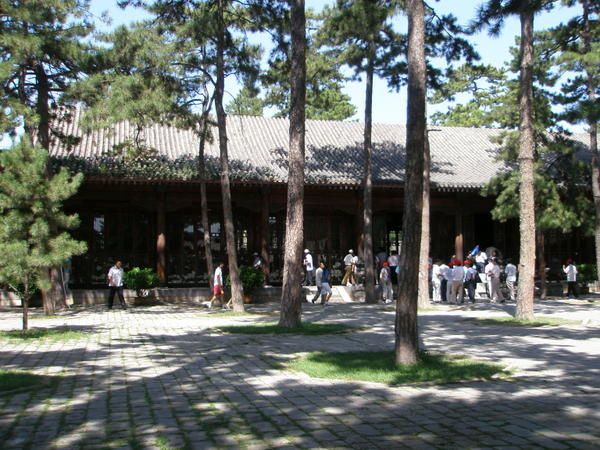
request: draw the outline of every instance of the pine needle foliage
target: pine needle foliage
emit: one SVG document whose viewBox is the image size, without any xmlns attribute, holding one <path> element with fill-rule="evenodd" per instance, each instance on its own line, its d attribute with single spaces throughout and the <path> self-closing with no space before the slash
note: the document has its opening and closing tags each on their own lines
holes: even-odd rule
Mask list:
<svg viewBox="0 0 600 450">
<path fill-rule="evenodd" d="M 66 214 L 63 210 L 63 202 L 76 193 L 84 177 L 79 174 L 72 176 L 65 168 L 52 177 L 47 177 L 46 170 L 48 155 L 46 151 L 40 147 L 32 145 L 25 139 L 11 149 L 0 154 L 0 252 L 0 284 L 4 284 L 21 296 L 24 308 L 23 329 L 27 329 L 27 308 L 32 289 L 49 289 L 49 280 L 44 274 L 44 268 L 60 265 L 71 256 L 86 252 L 86 243 L 72 239 L 67 231 L 79 225 L 79 216 Z"/>
</svg>

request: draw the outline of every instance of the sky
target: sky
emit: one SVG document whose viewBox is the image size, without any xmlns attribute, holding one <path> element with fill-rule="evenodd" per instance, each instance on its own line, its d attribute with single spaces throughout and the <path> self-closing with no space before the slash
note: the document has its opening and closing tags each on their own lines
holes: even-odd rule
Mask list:
<svg viewBox="0 0 600 450">
<path fill-rule="evenodd" d="M 481 62 L 499 67 L 510 58 L 509 48 L 515 45 L 515 39 L 520 33 L 518 16 L 508 18 L 499 37 L 490 37 L 485 33 L 481 33 L 472 37 L 472 41 L 481 57 Z M 406 123 L 406 88 L 397 93 L 389 91 L 385 81 L 377 78 L 374 83 L 373 112 L 373 122 L 378 123 Z M 106 11 L 113 21 L 109 27 L 102 26 L 105 30 L 118 25 L 130 23 L 145 17 L 145 12 L 131 8 L 122 10 L 116 6 L 116 0 L 91 0 L 92 13 L 98 17 Z M 435 2 L 430 0 L 429 4 L 434 7 L 439 14 L 453 13 L 458 19 L 459 23 L 467 25 L 474 16 L 477 6 L 481 4 L 483 0 L 442 0 Z M 553 11 L 539 15 L 535 20 L 535 29 L 539 30 L 555 26 L 568 19 L 574 14 L 563 6 L 557 6 Z M 364 101 L 364 83 L 357 81 L 349 81 L 343 90 L 351 97 L 352 103 L 357 107 L 357 115 L 351 119 L 363 121 Z M 226 93 L 232 99 L 240 87 L 233 77 L 226 81 Z M 318 11 L 326 5 L 334 3 L 329 0 L 306 0 L 306 6 Z M 447 109 L 445 103 L 438 105 L 428 105 L 428 114 Z M 400 30 L 406 27 L 406 19 L 399 18 L 398 26 Z"/>
</svg>

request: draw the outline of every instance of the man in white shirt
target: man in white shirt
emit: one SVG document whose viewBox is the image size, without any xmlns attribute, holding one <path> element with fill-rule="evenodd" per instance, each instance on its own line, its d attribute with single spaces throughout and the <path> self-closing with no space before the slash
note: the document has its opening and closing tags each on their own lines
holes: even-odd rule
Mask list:
<svg viewBox="0 0 600 450">
<path fill-rule="evenodd" d="M 505 267 L 504 271 L 506 275 L 506 282 L 510 295 L 511 301 L 515 301 L 516 297 L 517 268 L 510 259 L 507 259 L 507 263 Z"/>
<path fill-rule="evenodd" d="M 441 274 L 441 267 L 439 261 L 435 261 L 435 262 L 432 266 L 432 294 L 434 302 L 441 302 L 441 294 L 440 290 L 441 286 L 441 280 L 443 277 Z"/>
<path fill-rule="evenodd" d="M 441 301 L 443 302 L 447 302 L 448 297 L 447 293 L 448 277 L 450 269 L 449 266 L 444 263 L 443 262 L 440 266 L 440 271 L 441 279 L 440 287 Z"/>
<path fill-rule="evenodd" d="M 492 302 L 496 303 L 499 299 L 502 304 L 505 301 L 500 290 L 500 269 L 495 258 L 490 258 L 489 263 L 485 267 L 485 273 L 487 277 L 488 282 L 489 294 Z"/>
<path fill-rule="evenodd" d="M 122 309 L 127 309 L 127 305 L 124 299 L 123 290 L 123 282 L 124 272 L 122 268 L 122 262 L 119 260 L 117 260 L 114 266 L 111 267 L 108 273 L 107 277 L 109 289 L 108 306 L 109 310 L 113 308 L 114 297 L 117 293 Z"/>
<path fill-rule="evenodd" d="M 477 255 L 475 257 L 476 267 L 479 273 L 484 273 L 486 264 L 488 259 L 487 254 L 483 251 L 479 251 Z"/>
<path fill-rule="evenodd" d="M 346 286 L 349 281 L 352 285 L 356 285 L 356 280 L 354 272 L 355 271 L 354 266 L 355 259 L 354 253 L 352 249 L 350 249 L 347 254 L 344 258 L 343 262 L 344 262 L 345 271 L 344 276 L 342 280 L 342 285 Z"/>
<path fill-rule="evenodd" d="M 398 283 L 398 278 L 397 274 L 398 274 L 397 268 L 399 264 L 399 256 L 397 252 L 398 251 L 392 251 L 388 259 L 389 266 L 390 272 L 392 276 L 391 281 L 392 279 L 392 283 L 395 287 Z"/>
<path fill-rule="evenodd" d="M 303 264 L 305 271 L 305 286 L 312 286 L 313 280 L 313 274 L 314 268 L 312 255 L 311 255 L 309 250 L 305 248 L 304 253 L 304 257 Z"/>
<path fill-rule="evenodd" d="M 454 303 L 464 303 L 464 270 L 462 266 L 462 262 L 456 258 L 453 263 L 453 267 L 450 276 L 452 285 L 451 286 L 451 293 L 449 302 Z"/>
<path fill-rule="evenodd" d="M 225 264 L 222 262 L 220 262 L 215 270 L 213 280 L 213 284 L 212 291 L 213 295 L 210 301 L 210 306 L 221 306 L 223 302 L 224 290 L 223 269 Z M 229 303 L 225 306 L 228 307 Z"/>
<path fill-rule="evenodd" d="M 573 261 L 570 257 L 567 261 L 567 266 L 563 266 L 563 271 L 567 276 L 567 280 L 568 292 L 567 294 L 568 298 L 578 298 L 577 291 L 577 275 L 578 271 Z"/>
<path fill-rule="evenodd" d="M 475 303 L 475 295 L 477 284 L 479 281 L 479 274 L 476 268 L 472 267 L 472 263 L 470 260 L 466 260 L 464 264 L 465 270 L 465 284 L 467 288 L 468 297 L 471 303 Z"/>
</svg>

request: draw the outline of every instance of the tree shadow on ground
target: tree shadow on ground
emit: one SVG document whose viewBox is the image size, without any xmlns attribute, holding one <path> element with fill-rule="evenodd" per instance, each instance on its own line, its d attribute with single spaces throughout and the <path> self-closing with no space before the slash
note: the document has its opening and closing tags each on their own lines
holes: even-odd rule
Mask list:
<svg viewBox="0 0 600 450">
<path fill-rule="evenodd" d="M 49 409 L 45 414 L 35 413 L 27 420 L 40 420 L 39 431 L 48 423 L 63 423 L 54 434 L 31 435 L 37 446 L 61 445 L 95 447 L 124 441 L 144 447 L 152 446 L 157 436 L 163 436 L 172 447 L 209 448 L 254 444 L 272 447 L 397 448 L 401 446 L 463 447 L 539 447 L 559 444 L 593 448 L 599 441 L 596 418 L 600 373 L 598 358 L 572 347 L 560 346 L 563 341 L 582 342 L 597 336 L 597 330 L 565 327 L 529 330 L 504 327 L 476 327 L 447 315 L 429 315 L 419 318 L 426 347 L 491 359 L 534 357 L 540 370 L 551 369 L 564 371 L 551 378 L 530 376 L 510 382 L 496 381 L 463 383 L 439 386 L 403 386 L 394 388 L 372 383 L 321 380 L 277 370 L 275 365 L 301 352 L 345 349 L 393 349 L 393 315 L 360 305 L 341 305 L 326 309 L 305 310 L 307 320 L 364 322 L 370 329 L 349 335 L 314 336 L 261 336 L 221 335 L 209 329 L 162 333 L 143 330 L 128 337 L 99 342 L 91 351 L 83 350 L 70 363 L 75 374 L 61 390 L 83 400 L 68 408 Z M 19 424 L 1 437 L 9 444 L 18 438 Z M 2 404 L 5 416 L 18 414 L 18 407 Z M 364 315 L 361 320 L 356 313 L 361 307 Z M 1 352 L 0 361 L 4 361 L 8 354 Z M 57 353 L 69 354 L 69 348 Z"/>
</svg>

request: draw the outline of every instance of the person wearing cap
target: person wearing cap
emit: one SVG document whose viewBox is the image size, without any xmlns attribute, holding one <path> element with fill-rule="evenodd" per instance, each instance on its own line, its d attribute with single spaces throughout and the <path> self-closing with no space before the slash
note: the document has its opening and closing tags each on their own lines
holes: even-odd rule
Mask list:
<svg viewBox="0 0 600 450">
<path fill-rule="evenodd" d="M 567 297 L 570 298 L 578 298 L 577 289 L 576 290 L 577 284 L 577 275 L 578 271 L 571 257 L 567 261 L 567 266 L 563 265 L 563 270 L 567 277 L 567 284 L 568 288 Z"/>
<path fill-rule="evenodd" d="M 304 253 L 304 257 L 303 264 L 305 272 L 305 281 L 304 285 L 308 286 L 312 286 L 313 280 L 313 272 L 314 268 L 312 255 L 311 255 L 309 250 L 305 248 Z"/>
<path fill-rule="evenodd" d="M 348 282 L 352 283 L 354 286 L 356 283 L 354 271 L 354 253 L 352 249 L 348 250 L 348 254 L 344 257 L 343 262 L 344 262 L 345 272 L 344 276 L 342 280 L 342 285 L 347 285 Z"/>
<path fill-rule="evenodd" d="M 393 298 L 392 283 L 390 271 L 389 266 L 389 262 L 385 261 L 381 270 L 379 274 L 379 281 L 382 288 L 382 293 L 384 303 L 391 303 Z"/>
<path fill-rule="evenodd" d="M 447 264 L 443 263 L 440 266 L 440 292 L 441 302 L 446 303 L 448 298 L 447 293 L 448 276 L 450 268 Z"/>
</svg>

